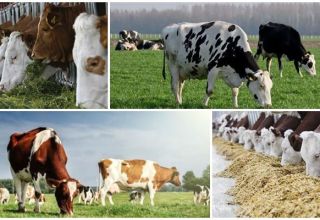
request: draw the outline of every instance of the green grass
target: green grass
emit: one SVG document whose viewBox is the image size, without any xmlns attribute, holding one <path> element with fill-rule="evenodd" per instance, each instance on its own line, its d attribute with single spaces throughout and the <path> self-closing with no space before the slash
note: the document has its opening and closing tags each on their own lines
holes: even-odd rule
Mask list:
<svg viewBox="0 0 320 220">
<path fill-rule="evenodd" d="M 175 103 L 175 99 L 171 91 L 170 83 L 171 79 L 169 69 L 166 70 L 167 76 L 167 80 L 162 80 L 162 69 L 163 51 L 115 51 L 111 48 L 111 59 L 110 90 L 111 108 L 205 108 L 202 104 L 205 92 L 206 84 L 206 80 L 190 80 L 186 81 L 183 93 L 183 103 L 180 107 Z M 280 109 L 285 108 L 295 109 L 296 108 L 320 108 L 320 101 L 319 97 L 320 85 L 319 75 L 312 77 L 303 71 L 303 79 L 296 73 L 293 62 L 288 62 L 283 58 L 284 71 L 283 72 L 283 78 L 280 78 L 276 59 L 274 59 L 271 71 L 273 75 L 272 103 L 274 108 Z M 231 90 L 222 80 L 217 80 L 213 94 L 209 102 L 208 108 L 217 109 L 233 108 Z M 238 100 L 239 108 L 259 108 L 259 105 L 254 100 L 245 84 L 240 89 Z M 314 48 L 309 50 L 315 54 L 316 59 L 318 60 L 316 66 L 319 72 L 320 62 L 320 48 Z M 258 65 L 263 69 L 266 69 L 265 61 L 260 58 Z"/>
<path fill-rule="evenodd" d="M 136 204 L 132 204 L 128 202 L 128 193 L 122 193 L 112 196 L 115 204 L 113 207 L 107 202 L 105 207 L 103 207 L 99 204 L 86 205 L 82 204 L 78 204 L 78 197 L 74 201 L 74 217 L 208 217 L 210 216 L 210 208 L 205 206 L 197 206 L 193 204 L 193 196 L 191 192 L 158 192 L 155 196 L 155 207 L 150 206 L 149 201 L 148 194 L 146 194 L 145 203 L 143 206 Z M 17 213 L 17 206 L 15 203 L 12 195 L 9 204 L 4 205 L 0 205 L 0 217 L 60 217 L 58 208 L 53 194 L 51 194 L 46 196 L 47 201 L 41 208 L 41 213 L 34 213 L 33 211 L 34 205 L 26 205 L 27 211 L 26 213 Z"/>
<path fill-rule="evenodd" d="M 59 109 L 76 108 L 75 103 L 75 90 L 59 84 L 52 79 L 46 80 L 41 79 L 40 75 L 42 67 L 38 63 L 33 63 L 28 66 L 26 74 L 27 76 L 25 81 L 20 85 L 15 88 L 9 92 L 5 93 L 0 93 L 0 109 L 12 109 L 16 108 L 31 109 L 33 108 L 38 109 Z"/>
</svg>

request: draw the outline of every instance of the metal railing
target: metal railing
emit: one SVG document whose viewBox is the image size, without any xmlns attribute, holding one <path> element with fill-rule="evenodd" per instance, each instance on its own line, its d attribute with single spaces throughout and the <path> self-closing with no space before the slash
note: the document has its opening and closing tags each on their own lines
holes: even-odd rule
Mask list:
<svg viewBox="0 0 320 220">
<path fill-rule="evenodd" d="M 43 2 L 39 3 L 29 2 L 25 3 L 19 2 L 21 3 L 13 3 L 0 10 L 0 24 L 2 24 L 8 21 L 10 21 L 14 24 L 16 24 L 20 17 L 24 15 L 36 17 L 36 16 L 40 16 L 43 10 L 46 3 Z M 67 86 L 74 87 L 75 87 L 76 83 L 76 67 L 74 63 L 73 62 L 69 64 L 69 67 L 70 75 L 69 79 L 65 79 L 64 74 L 60 70 L 55 73 L 55 80 L 59 83 Z M 86 12 L 92 14 L 97 14 L 97 10 L 96 3 L 94 2 L 85 2 Z M 55 2 L 51 4 L 56 4 L 57 6 L 60 2 Z M 78 4 L 80 3 L 69 3 L 72 5 Z M 106 4 L 106 11 L 107 13 L 107 8 L 108 6 L 106 2 Z"/>
</svg>

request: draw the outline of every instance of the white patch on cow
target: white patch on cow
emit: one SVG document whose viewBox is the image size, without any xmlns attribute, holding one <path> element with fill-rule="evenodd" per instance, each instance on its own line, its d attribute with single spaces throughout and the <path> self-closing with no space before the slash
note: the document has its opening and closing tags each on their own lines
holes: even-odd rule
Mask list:
<svg viewBox="0 0 320 220">
<path fill-rule="evenodd" d="M 243 135 L 244 147 L 244 149 L 249 150 L 253 148 L 254 147 L 253 142 L 254 136 L 256 131 L 254 130 L 246 130 Z"/>
<path fill-rule="evenodd" d="M 303 139 L 300 152 L 302 157 L 306 164 L 306 174 L 310 176 L 319 177 L 320 175 L 320 134 L 312 131 L 305 131 L 300 134 L 300 137 Z"/>
<path fill-rule="evenodd" d="M 72 202 L 73 200 L 73 196 L 77 189 L 77 183 L 73 181 L 68 181 L 67 184 L 68 190 L 69 188 L 70 198 Z"/>
<path fill-rule="evenodd" d="M 6 51 L 9 40 L 9 38 L 8 37 L 4 37 L 1 41 L 0 52 L 0 78 L 1 80 L 4 65 L 5 57 L 5 51 Z"/>
<path fill-rule="evenodd" d="M 284 133 L 284 138 L 281 145 L 283 153 L 282 152 L 281 164 L 282 166 L 290 164 L 297 164 L 301 162 L 302 160 L 300 152 L 296 152 L 292 147 L 289 142 L 288 137 L 293 131 L 290 129 Z"/>
<path fill-rule="evenodd" d="M 42 131 L 36 134 L 35 140 L 34 140 L 32 149 L 31 150 L 30 161 L 32 156 L 32 155 L 39 150 L 40 146 L 45 142 L 51 138 L 55 137 L 55 139 L 56 143 L 61 144 L 61 140 L 59 138 L 55 133 L 53 129 L 49 128 L 47 129 Z"/>
<path fill-rule="evenodd" d="M 22 41 L 20 32 L 15 31 L 10 34 L 9 40 L 5 54 L 5 58 L 0 87 L 1 90 L 8 91 L 12 89 L 23 81 L 25 77 L 25 72 L 27 65 L 31 63 L 31 59 L 28 57 L 27 53 L 28 49 L 25 43 Z"/>
<path fill-rule="evenodd" d="M 76 101 L 76 105 L 85 108 L 108 108 L 108 87 L 107 64 L 107 49 L 103 47 L 100 41 L 100 30 L 96 28 L 98 17 L 94 15 L 90 15 L 86 13 L 81 13 L 77 18 L 73 26 L 76 34 L 75 39 L 73 51 L 73 58 L 75 63 L 77 67 L 77 78 Z M 105 61 L 105 66 L 104 68 L 105 74 L 101 75 L 88 72 L 86 68 L 88 58 L 93 58 L 99 56 Z"/>
</svg>

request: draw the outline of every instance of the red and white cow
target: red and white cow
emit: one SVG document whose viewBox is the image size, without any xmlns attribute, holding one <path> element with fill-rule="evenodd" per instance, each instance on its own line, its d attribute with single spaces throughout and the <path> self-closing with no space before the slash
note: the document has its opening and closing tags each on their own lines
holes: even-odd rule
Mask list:
<svg viewBox="0 0 320 220">
<path fill-rule="evenodd" d="M 62 214 L 73 215 L 73 198 L 77 195 L 78 189 L 81 186 L 78 181 L 70 177 L 66 168 L 67 157 L 60 139 L 56 132 L 50 128 L 40 127 L 24 133 L 15 133 L 11 135 L 7 149 L 11 170 L 19 201 L 18 206 L 18 211 L 25 212 L 25 199 L 28 183 L 33 182 L 35 189 L 35 194 L 36 198 L 35 205 L 35 212 L 40 212 L 39 200 L 41 195 L 40 180 L 44 176 L 49 186 L 56 188 L 55 193 L 56 200 Z"/>
<path fill-rule="evenodd" d="M 4 188 L 0 188 L 0 205 L 3 204 L 7 204 L 9 202 L 10 198 L 10 194 L 8 190 L 9 189 Z"/>
<path fill-rule="evenodd" d="M 261 112 L 258 119 L 256 121 L 253 125 L 251 129 L 245 131 L 243 135 L 243 137 L 244 149 L 249 150 L 253 148 L 254 146 L 254 136 L 257 129 L 264 120 L 266 118 L 266 114 L 265 112 Z"/>
<path fill-rule="evenodd" d="M 81 13 L 76 19 L 73 25 L 75 32 L 75 40 L 73 50 L 73 59 L 77 67 L 77 78 L 76 101 L 76 105 L 85 108 L 108 108 L 108 88 L 107 65 L 107 26 L 108 28 L 107 16 L 99 17 L 95 15 L 85 13 Z"/>
<path fill-rule="evenodd" d="M 112 184 L 117 183 L 122 188 L 137 188 L 142 189 L 149 192 L 150 197 L 151 205 L 154 206 L 154 196 L 157 190 L 159 190 L 164 184 L 169 182 L 177 186 L 181 185 L 179 178 L 179 173 L 175 167 L 169 168 L 163 167 L 156 163 L 152 161 L 146 160 L 128 160 L 110 159 L 106 159 L 98 162 L 99 170 L 103 179 L 103 184 L 101 190 L 101 201 L 103 206 L 105 206 L 105 198 L 107 194 L 109 200 L 112 205 L 114 204 L 112 200 L 112 195 L 108 194 L 109 189 Z M 143 204 L 144 197 L 141 200 L 141 204 Z"/>
</svg>

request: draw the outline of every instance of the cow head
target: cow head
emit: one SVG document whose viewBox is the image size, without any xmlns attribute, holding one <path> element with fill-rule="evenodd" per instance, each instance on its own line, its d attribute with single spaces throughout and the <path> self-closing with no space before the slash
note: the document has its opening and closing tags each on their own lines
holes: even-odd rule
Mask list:
<svg viewBox="0 0 320 220">
<path fill-rule="evenodd" d="M 271 107 L 272 104 L 271 99 L 271 90 L 273 85 L 269 72 L 265 71 L 259 71 L 256 73 L 249 73 L 247 77 L 248 81 L 247 85 L 251 93 L 259 104 L 264 107 Z"/>
<path fill-rule="evenodd" d="M 73 179 L 56 180 L 47 178 L 47 182 L 56 189 L 55 191 L 55 195 L 57 203 L 60 209 L 60 213 L 62 214 L 66 214 L 72 216 L 73 214 L 73 200 L 79 193 L 79 188 L 82 186 L 77 180 Z"/>
<path fill-rule="evenodd" d="M 290 164 L 296 164 L 300 163 L 302 159 L 301 156 L 300 152 L 295 151 L 291 145 L 289 139 L 290 134 L 292 137 L 293 131 L 290 129 L 288 129 L 284 134 L 284 138 L 281 144 L 282 151 L 283 151 L 282 155 L 281 164 L 282 166 Z"/>
<path fill-rule="evenodd" d="M 83 4 L 72 6 L 56 6 L 52 4 L 46 4 L 39 22 L 38 27 L 38 31 L 36 41 L 33 49 L 32 56 L 35 59 L 42 60 L 46 59 L 54 62 L 58 62 L 67 63 L 72 61 L 72 51 L 74 39 L 74 32 L 72 28 L 72 25 L 76 16 L 81 12 L 86 11 Z"/>
<path fill-rule="evenodd" d="M 172 170 L 172 174 L 171 178 L 169 182 L 175 185 L 176 186 L 181 186 L 180 178 L 179 177 L 179 173 L 176 168 L 177 167 L 172 167 L 171 170 Z"/>
<path fill-rule="evenodd" d="M 315 68 L 316 62 L 314 56 L 314 55 L 309 52 L 307 52 L 302 58 L 301 65 L 303 69 L 311 75 L 313 76 L 316 75 L 316 66 Z"/>
<path fill-rule="evenodd" d="M 312 131 L 305 131 L 300 134 L 300 136 L 303 140 L 301 148 L 301 155 L 306 164 L 306 174 L 311 176 L 320 177 L 320 134 Z"/>
<path fill-rule="evenodd" d="M 0 84 L 0 90 L 4 91 L 8 91 L 12 89 L 17 85 L 21 83 L 25 77 L 25 72 L 26 66 L 32 61 L 28 56 L 28 48 L 22 38 L 22 34 L 19 32 L 11 32 L 9 40 L 5 54 L 5 59 L 4 63 L 3 72 Z"/>
<path fill-rule="evenodd" d="M 9 40 L 9 38 L 7 37 L 5 37 L 1 39 L 0 54 L 0 80 L 1 78 L 3 69 L 5 58 L 5 53 Z"/>
</svg>

